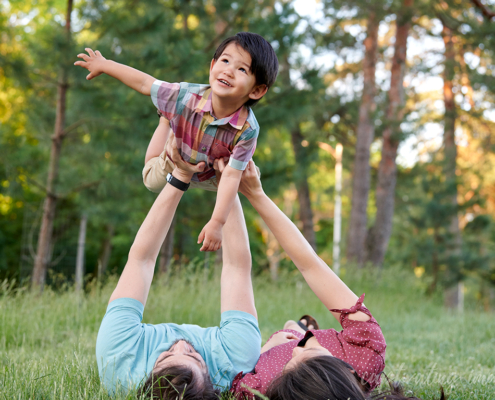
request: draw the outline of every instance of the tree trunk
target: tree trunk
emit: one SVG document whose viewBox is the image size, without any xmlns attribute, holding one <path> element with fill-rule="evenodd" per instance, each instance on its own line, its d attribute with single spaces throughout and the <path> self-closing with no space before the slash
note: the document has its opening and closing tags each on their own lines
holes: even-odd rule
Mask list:
<svg viewBox="0 0 495 400">
<path fill-rule="evenodd" d="M 215 259 L 214 264 L 215 262 L 215 268 L 220 268 L 221 270 L 223 263 L 223 253 L 222 249 L 220 249 L 215 252 Z"/>
<path fill-rule="evenodd" d="M 342 183 L 342 163 L 343 147 L 341 143 L 338 143 L 334 149 L 327 143 L 318 142 L 319 147 L 332 155 L 336 159 L 335 170 L 335 192 L 334 215 L 333 240 L 333 270 L 338 276 L 340 271 L 340 253 L 341 231 L 341 207 L 342 203 L 341 199 Z"/>
<path fill-rule="evenodd" d="M 112 250 L 112 237 L 113 239 L 115 229 L 113 224 L 106 224 L 106 232 L 107 234 L 102 244 L 101 249 L 99 260 L 98 279 L 100 279 L 105 273 L 108 267 L 109 262 Z"/>
<path fill-rule="evenodd" d="M 173 256 L 173 248 L 175 232 L 176 216 L 174 216 L 168 232 L 166 237 L 160 249 L 159 258 L 159 267 L 158 269 L 160 274 L 167 273 L 171 260 Z"/>
<path fill-rule="evenodd" d="M 50 262 L 50 251 L 57 199 L 55 189 L 58 175 L 60 154 L 64 133 L 66 106 L 66 93 L 68 88 L 67 65 L 63 64 L 61 68 L 57 88 L 57 94 L 56 117 L 54 131 L 52 138 L 52 142 L 49 167 L 46 188 L 46 197 L 44 203 L 42 221 L 39 234 L 37 250 L 32 277 L 32 288 L 37 290 L 42 291 L 45 283 L 47 268 Z M 73 0 L 68 0 L 67 5 L 67 12 L 65 29 L 67 42 L 70 42 L 71 16 Z"/>
<path fill-rule="evenodd" d="M 455 285 L 446 289 L 444 293 L 444 305 L 446 308 L 455 310 L 461 313 L 464 311 L 464 284 L 461 280 Z"/>
<path fill-rule="evenodd" d="M 437 288 L 439 277 L 439 271 L 440 269 L 438 257 L 438 250 L 440 246 L 441 240 L 439 234 L 439 229 L 435 225 L 434 229 L 434 233 L 433 238 L 434 242 L 434 246 L 432 254 L 432 280 L 426 292 L 430 295 L 434 293 Z"/>
<path fill-rule="evenodd" d="M 86 214 L 83 214 L 81 218 L 80 225 L 78 241 L 77 253 L 76 262 L 76 272 L 75 276 L 76 290 L 80 292 L 83 287 L 84 273 L 84 261 L 86 238 L 87 220 L 88 218 Z"/>
<path fill-rule="evenodd" d="M 260 220 L 260 225 L 262 233 L 263 240 L 266 244 L 266 254 L 268 261 L 270 274 L 272 281 L 278 281 L 278 273 L 280 261 L 282 257 L 282 252 L 278 241 L 263 220 Z"/>
<path fill-rule="evenodd" d="M 375 73 L 377 56 L 379 19 L 373 10 L 369 16 L 367 28 L 367 37 L 364 42 L 365 48 L 365 54 L 363 64 L 364 78 L 362 99 L 359 111 L 359 118 L 357 130 L 356 152 L 354 161 L 353 182 L 352 205 L 348 237 L 347 254 L 347 259 L 362 265 L 364 258 L 367 227 L 367 206 L 370 183 L 370 167 L 369 163 L 370 153 L 370 148 L 374 135 L 374 129 L 373 114 L 376 108 L 375 99 L 376 90 L 375 81 Z"/>
<path fill-rule="evenodd" d="M 444 146 L 444 173 L 446 178 L 447 192 L 448 200 L 452 207 L 452 212 L 448 226 L 449 235 L 448 254 L 450 260 L 456 259 L 460 252 L 462 242 L 457 211 L 457 188 L 456 167 L 457 149 L 455 141 L 455 129 L 456 117 L 455 98 L 453 90 L 453 82 L 455 75 L 455 50 L 454 46 L 455 38 L 451 29 L 444 24 L 442 33 L 445 49 L 444 85 L 443 89 L 445 109 L 443 142 Z M 463 300 L 462 285 L 460 281 L 457 285 L 446 290 L 445 297 L 445 305 L 449 308 L 455 308 L 462 312 L 463 306 Z"/>
<path fill-rule="evenodd" d="M 378 181 L 376 189 L 376 205 L 377 211 L 374 226 L 369 230 L 367 241 L 367 255 L 366 259 L 376 266 L 382 266 L 391 234 L 394 209 L 394 202 L 397 173 L 396 157 L 401 134 L 400 127 L 404 112 L 404 75 L 406 62 L 407 42 L 411 21 L 413 0 L 404 0 L 401 14 L 397 16 L 397 22 L 395 48 L 391 71 L 391 80 L 386 113 L 386 124 L 383 133 L 383 142 L 380 162 L 378 172 Z"/>
<path fill-rule="evenodd" d="M 341 206 L 342 176 L 342 159 L 343 147 L 340 143 L 336 145 L 335 156 L 336 161 L 335 172 L 335 193 L 334 216 L 333 239 L 333 270 L 338 276 L 340 272 L 340 252 L 341 230 Z"/>
<path fill-rule="evenodd" d="M 310 195 L 306 167 L 309 161 L 307 154 L 306 148 L 302 146 L 303 136 L 298 125 L 291 133 L 293 147 L 295 155 L 295 182 L 298 196 L 299 208 L 299 217 L 303 225 L 303 235 L 316 252 L 316 239 L 313 222 L 313 215 L 311 207 Z"/>
</svg>

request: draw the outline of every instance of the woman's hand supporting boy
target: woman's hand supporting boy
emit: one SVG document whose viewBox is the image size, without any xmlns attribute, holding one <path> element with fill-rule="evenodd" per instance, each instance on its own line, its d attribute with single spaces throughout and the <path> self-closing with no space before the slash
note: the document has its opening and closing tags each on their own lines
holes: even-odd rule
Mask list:
<svg viewBox="0 0 495 400">
<path fill-rule="evenodd" d="M 98 50 L 94 51 L 90 48 L 86 48 L 87 53 L 89 54 L 81 53 L 76 56 L 84 61 L 76 61 L 74 65 L 83 67 L 90 72 L 85 79 L 90 80 L 104 73 L 117 79 L 126 85 L 140 93 L 145 95 L 150 96 L 151 88 L 155 78 L 145 73 L 128 66 L 106 59 Z"/>
</svg>

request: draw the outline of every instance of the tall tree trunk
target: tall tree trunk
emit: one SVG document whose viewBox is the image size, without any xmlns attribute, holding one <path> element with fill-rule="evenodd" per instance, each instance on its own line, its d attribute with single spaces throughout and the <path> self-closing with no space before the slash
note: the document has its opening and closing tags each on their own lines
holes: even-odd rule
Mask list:
<svg viewBox="0 0 495 400">
<path fill-rule="evenodd" d="M 455 141 L 455 126 L 457 116 L 453 88 L 453 81 L 455 73 L 455 60 L 454 37 L 451 29 L 444 25 L 442 34 L 445 45 L 445 58 L 444 81 L 444 85 L 443 89 L 445 109 L 443 142 L 444 146 L 444 172 L 446 177 L 448 188 L 448 192 L 451 204 L 457 209 L 456 161 L 457 155 L 457 149 Z M 453 212 L 449 226 L 449 231 L 456 236 L 460 234 L 457 213 Z"/>
<path fill-rule="evenodd" d="M 277 240 L 274 235 L 268 227 L 263 220 L 259 219 L 259 225 L 261 230 L 263 241 L 266 245 L 266 254 L 268 261 L 269 269 L 271 278 L 274 282 L 278 280 L 278 274 L 280 261 L 282 257 L 282 253 L 279 242 Z"/>
<path fill-rule="evenodd" d="M 222 249 L 220 249 L 216 251 L 214 263 L 215 263 L 215 268 L 220 268 L 221 270 L 223 263 L 223 253 Z"/>
<path fill-rule="evenodd" d="M 105 273 L 108 267 L 109 262 L 112 250 L 112 239 L 114 235 L 115 229 L 114 224 L 106 224 L 106 236 L 102 243 L 99 260 L 98 271 L 98 279 L 100 279 Z"/>
<path fill-rule="evenodd" d="M 83 288 L 84 272 L 84 260 L 85 252 L 86 236 L 87 222 L 88 218 L 86 214 L 83 214 L 81 218 L 80 225 L 78 241 L 77 253 L 76 262 L 76 272 L 75 276 L 76 290 L 79 291 Z"/>
<path fill-rule="evenodd" d="M 295 156 L 295 174 L 294 179 L 298 196 L 299 208 L 299 217 L 303 224 L 303 235 L 316 252 L 316 238 L 314 230 L 312 209 L 311 208 L 310 196 L 306 166 L 309 161 L 306 148 L 302 146 L 303 137 L 300 130 L 299 122 L 297 122 L 291 132 L 292 143 Z M 281 58 L 280 78 L 287 89 L 291 88 L 290 71 L 290 64 L 287 52 Z"/>
<path fill-rule="evenodd" d="M 291 132 L 292 143 L 295 156 L 295 182 L 298 196 L 299 208 L 299 217 L 303 225 L 303 234 L 306 239 L 316 252 L 316 239 L 313 222 L 313 215 L 311 205 L 308 179 L 306 167 L 309 161 L 306 148 L 302 146 L 303 137 L 298 124 L 298 126 Z"/>
<path fill-rule="evenodd" d="M 396 157 L 401 134 L 400 125 L 402 121 L 404 112 L 404 75 L 406 62 L 407 44 L 408 35 L 411 23 L 413 0 L 404 0 L 401 12 L 397 17 L 396 36 L 394 55 L 392 62 L 391 75 L 391 80 L 386 113 L 386 124 L 383 133 L 383 142 L 380 162 L 378 172 L 378 180 L 376 190 L 376 205 L 377 211 L 374 226 L 368 231 L 367 246 L 367 255 L 366 259 L 376 266 L 382 266 L 391 234 L 397 172 Z"/>
<path fill-rule="evenodd" d="M 335 202 L 334 206 L 333 249 L 333 270 L 338 276 L 340 273 L 340 253 L 341 231 L 341 209 L 342 201 L 341 203 L 342 180 L 342 158 L 343 148 L 342 144 L 338 143 L 335 150 L 335 157 L 336 161 L 335 172 Z"/>
<path fill-rule="evenodd" d="M 46 188 L 46 197 L 44 203 L 42 221 L 39 234 L 37 250 L 32 277 L 32 288 L 37 290 L 42 291 L 45 283 L 47 268 L 50 262 L 50 251 L 57 200 L 57 196 L 55 192 L 57 179 L 58 175 L 60 155 L 64 133 L 66 106 L 66 94 L 68 87 L 68 74 L 66 62 L 61 67 L 57 88 L 57 94 L 56 117 L 51 149 L 49 167 Z M 68 0 L 65 30 L 67 43 L 70 43 L 71 15 L 73 4 L 73 0 Z"/>
<path fill-rule="evenodd" d="M 168 232 L 166 237 L 160 249 L 159 258 L 159 267 L 158 269 L 160 274 L 167 273 L 171 260 L 173 256 L 173 248 L 175 232 L 176 216 L 174 216 Z"/>
<path fill-rule="evenodd" d="M 451 28 L 444 24 L 442 33 L 445 49 L 444 88 L 443 88 L 445 109 L 444 124 L 444 134 L 443 138 L 444 150 L 444 173 L 446 178 L 447 192 L 448 200 L 452 207 L 452 212 L 448 226 L 450 238 L 447 246 L 449 259 L 453 261 L 460 252 L 462 242 L 457 211 L 458 204 L 457 199 L 457 188 L 456 167 L 457 149 L 455 141 L 455 127 L 457 115 L 455 104 L 455 96 L 453 90 L 453 82 L 455 75 L 455 46 L 454 48 L 455 37 Z M 461 281 L 458 284 L 446 290 L 445 295 L 445 306 L 449 308 L 454 308 L 463 311 L 463 287 Z"/>
<path fill-rule="evenodd" d="M 333 270 L 338 276 L 340 272 L 340 253 L 341 231 L 341 207 L 342 203 L 341 199 L 342 185 L 342 163 L 343 147 L 341 143 L 336 144 L 335 150 L 330 144 L 318 142 L 319 147 L 329 153 L 334 157 L 336 162 L 335 167 L 335 190 L 334 213 L 333 242 Z"/>
<path fill-rule="evenodd" d="M 352 205 L 347 247 L 347 259 L 362 265 L 364 260 L 367 226 L 367 207 L 370 184 L 370 167 L 369 163 L 370 153 L 370 147 L 374 137 L 374 129 L 373 114 L 376 108 L 375 99 L 376 90 L 375 75 L 377 56 L 379 19 L 374 11 L 370 11 L 367 28 L 367 37 L 364 42 L 365 50 L 363 65 L 364 77 L 362 98 L 359 113 L 357 132 L 356 152 L 354 161 L 353 182 Z"/>
</svg>

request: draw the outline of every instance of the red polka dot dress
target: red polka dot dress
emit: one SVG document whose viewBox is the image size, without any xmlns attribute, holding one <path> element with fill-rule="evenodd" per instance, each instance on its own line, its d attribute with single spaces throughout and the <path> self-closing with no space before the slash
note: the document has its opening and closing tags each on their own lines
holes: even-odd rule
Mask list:
<svg viewBox="0 0 495 400">
<path fill-rule="evenodd" d="M 351 309 L 329 310 L 340 313 L 340 323 L 343 329 L 339 332 L 333 329 L 308 331 L 305 335 L 314 335 L 320 345 L 330 351 L 332 355 L 346 362 L 354 367 L 359 377 L 369 383 L 372 390 L 380 384 L 380 375 L 385 366 L 385 355 L 386 343 L 380 327 L 367 308 L 363 305 L 364 293 Z M 247 397 L 252 398 L 254 397 L 246 386 L 265 394 L 271 382 L 282 373 L 284 365 L 291 360 L 293 350 L 300 341 L 294 340 L 272 348 L 261 355 L 255 367 L 254 371 L 245 375 L 241 373 L 236 376 L 233 382 L 231 390 L 239 398 Z M 367 321 L 357 321 L 349 319 L 349 315 L 361 311 L 372 317 Z M 301 341 L 305 336 L 293 330 L 281 330 L 296 335 Z"/>
</svg>

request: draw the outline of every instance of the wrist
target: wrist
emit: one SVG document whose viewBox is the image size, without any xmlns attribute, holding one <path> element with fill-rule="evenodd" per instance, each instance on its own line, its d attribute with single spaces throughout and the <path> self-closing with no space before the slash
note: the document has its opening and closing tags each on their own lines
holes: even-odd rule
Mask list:
<svg viewBox="0 0 495 400">
<path fill-rule="evenodd" d="M 100 70 L 104 73 L 108 75 L 110 75 L 111 70 L 112 68 L 112 64 L 117 64 L 113 61 L 108 59 L 105 59 L 100 61 Z"/>
<path fill-rule="evenodd" d="M 246 194 L 246 198 L 251 202 L 261 199 L 265 196 L 265 194 L 262 188 L 258 188 L 260 189 L 257 189 L 250 191 Z"/>
<path fill-rule="evenodd" d="M 209 223 L 215 227 L 216 228 L 220 228 L 220 229 L 224 226 L 225 222 L 223 222 L 220 220 L 216 218 L 212 217 Z"/>
<path fill-rule="evenodd" d="M 172 173 L 172 177 L 173 176 L 177 179 L 187 184 L 189 184 L 192 178 L 193 174 L 191 172 L 179 169 L 180 168 L 175 168 Z"/>
</svg>

